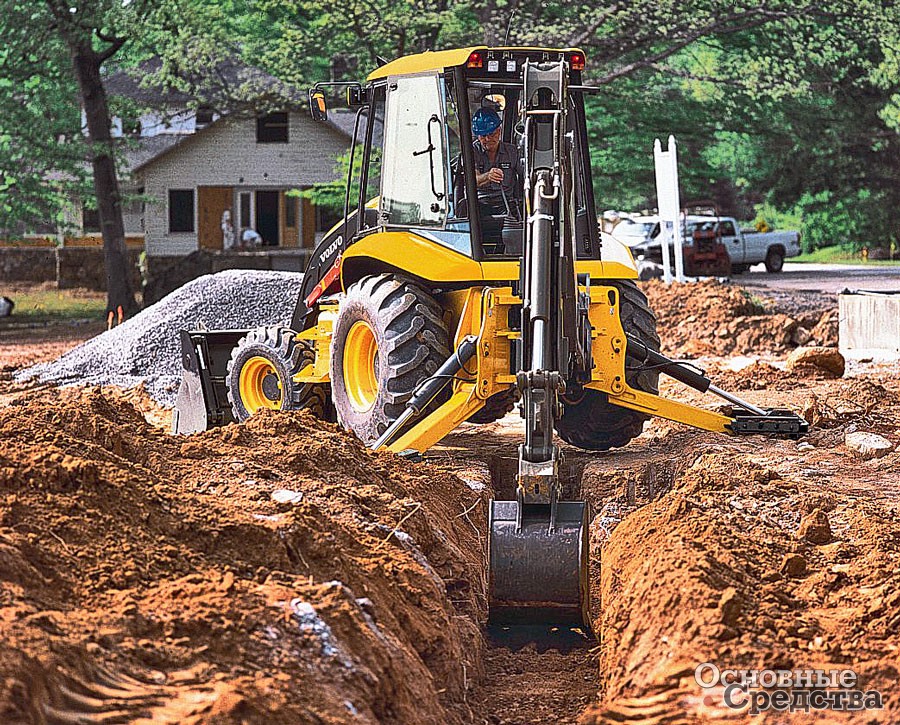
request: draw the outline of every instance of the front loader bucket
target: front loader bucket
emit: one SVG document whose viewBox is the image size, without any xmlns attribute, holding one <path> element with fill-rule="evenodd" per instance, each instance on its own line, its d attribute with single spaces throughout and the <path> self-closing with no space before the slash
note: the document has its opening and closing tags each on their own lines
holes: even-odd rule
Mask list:
<svg viewBox="0 0 900 725">
<path fill-rule="evenodd" d="M 225 378 L 232 349 L 247 332 L 246 330 L 224 330 L 220 331 L 181 331 L 182 363 L 183 373 L 173 414 L 172 432 L 180 434 L 188 434 L 202 431 L 214 426 L 232 422 L 233 418 L 225 387 Z"/>
<path fill-rule="evenodd" d="M 588 573 L 588 505 L 584 502 L 571 501 L 557 503 L 555 526 L 550 528 L 550 505 L 525 505 L 519 522 L 519 503 L 515 501 L 491 501 L 489 528 L 489 620 L 493 624 L 546 624 L 591 627 Z"/>
</svg>

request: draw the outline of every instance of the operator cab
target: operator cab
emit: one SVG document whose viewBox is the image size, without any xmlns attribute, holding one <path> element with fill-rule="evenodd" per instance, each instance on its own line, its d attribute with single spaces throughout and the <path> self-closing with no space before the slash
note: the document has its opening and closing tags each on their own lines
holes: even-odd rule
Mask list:
<svg viewBox="0 0 900 725">
<path fill-rule="evenodd" d="M 353 221 L 341 231 L 346 244 L 375 231 L 407 230 L 479 261 L 518 259 L 521 254 L 525 211 L 522 165 L 524 124 L 522 96 L 524 63 L 565 59 L 569 65 L 569 108 L 566 116 L 575 190 L 575 224 L 579 259 L 599 259 L 599 237 L 596 225 L 581 80 L 584 58 L 580 51 L 542 51 L 527 49 L 484 49 L 471 52 L 465 65 L 418 72 L 404 67 L 391 74 L 392 63 L 376 72 L 358 96 L 360 101 L 353 145 L 353 161 L 345 216 Z M 473 133 L 473 118 L 488 111 L 499 115 L 500 150 L 494 164 L 503 171 L 504 183 L 478 184 L 475 176 L 491 166 L 489 157 Z"/>
</svg>

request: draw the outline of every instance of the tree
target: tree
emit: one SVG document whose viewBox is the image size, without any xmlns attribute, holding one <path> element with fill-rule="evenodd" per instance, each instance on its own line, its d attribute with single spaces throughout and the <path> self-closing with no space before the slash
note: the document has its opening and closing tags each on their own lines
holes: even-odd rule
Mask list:
<svg viewBox="0 0 900 725">
<path fill-rule="evenodd" d="M 126 30 L 129 21 L 146 12 L 146 3 L 136 0 L 127 4 L 110 0 L 82 0 L 75 2 L 68 0 L 44 0 L 49 16 L 44 19 L 35 14 L 39 22 L 44 21 L 62 39 L 69 53 L 85 116 L 90 158 L 104 250 L 108 307 L 110 311 L 121 307 L 128 316 L 138 309 L 129 271 L 122 211 L 122 199 L 116 170 L 114 141 L 111 130 L 112 120 L 102 74 L 102 66 L 124 46 L 128 38 Z"/>
</svg>

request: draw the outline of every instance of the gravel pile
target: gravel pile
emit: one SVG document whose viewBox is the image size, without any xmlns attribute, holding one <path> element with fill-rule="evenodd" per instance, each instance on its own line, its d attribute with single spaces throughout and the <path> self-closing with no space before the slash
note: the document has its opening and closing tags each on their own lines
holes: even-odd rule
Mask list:
<svg viewBox="0 0 900 725">
<path fill-rule="evenodd" d="M 37 381 L 63 385 L 113 385 L 131 389 L 144 383 L 149 394 L 160 404 L 171 407 L 174 403 L 181 377 L 181 368 L 179 331 L 198 328 L 201 324 L 210 329 L 238 329 L 289 323 L 300 291 L 303 275 L 297 273 L 241 270 L 230 270 L 199 278 L 185 285 L 122 324 L 85 342 L 54 361 L 35 365 L 16 374 L 17 382 Z"/>
</svg>

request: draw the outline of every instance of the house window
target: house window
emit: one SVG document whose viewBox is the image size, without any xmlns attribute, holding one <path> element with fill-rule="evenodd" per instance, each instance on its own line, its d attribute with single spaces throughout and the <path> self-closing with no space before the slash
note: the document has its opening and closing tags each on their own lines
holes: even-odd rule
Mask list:
<svg viewBox="0 0 900 725">
<path fill-rule="evenodd" d="M 288 112 L 275 112 L 257 118 L 257 122 L 256 137 L 257 143 L 287 143 L 289 139 L 288 136 Z"/>
<path fill-rule="evenodd" d="M 213 108 L 206 106 L 201 106 L 196 110 L 195 125 L 197 127 L 205 126 L 213 122 Z"/>
<path fill-rule="evenodd" d="M 101 231 L 99 214 L 99 209 L 91 209 L 85 206 L 82 212 L 82 227 L 83 233 L 98 233 Z"/>
<path fill-rule="evenodd" d="M 173 233 L 176 232 L 195 232 L 194 219 L 194 190 L 183 190 L 169 189 L 169 231 Z"/>
</svg>

